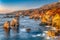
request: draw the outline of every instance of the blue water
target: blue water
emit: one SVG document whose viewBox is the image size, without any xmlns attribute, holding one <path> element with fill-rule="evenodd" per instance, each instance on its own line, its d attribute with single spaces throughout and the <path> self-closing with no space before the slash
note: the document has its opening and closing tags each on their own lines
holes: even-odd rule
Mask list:
<svg viewBox="0 0 60 40">
<path fill-rule="evenodd" d="M 16 33 L 11 30 L 10 32 L 10 36 L 8 37 L 7 38 L 3 29 L 3 24 L 4 22 L 9 20 L 10 21 L 13 19 L 11 18 L 2 18 L 1 16 L 0 21 L 0 40 L 44 40 L 44 37 L 41 37 L 42 33 L 43 33 L 42 29 L 40 27 L 42 26 L 39 26 L 40 20 L 35 21 L 34 19 L 29 19 L 29 17 L 27 16 L 23 17 L 25 18 L 20 17 L 20 22 L 19 20 L 20 24 L 20 29 L 19 27 L 20 31 L 19 33 Z M 28 33 L 26 32 L 25 28 L 31 28 L 31 31 Z M 24 29 L 23 27 L 24 25 Z M 37 34 L 38 36 L 36 36 Z M 39 36 L 39 35 L 40 35 L 40 36 Z"/>
</svg>

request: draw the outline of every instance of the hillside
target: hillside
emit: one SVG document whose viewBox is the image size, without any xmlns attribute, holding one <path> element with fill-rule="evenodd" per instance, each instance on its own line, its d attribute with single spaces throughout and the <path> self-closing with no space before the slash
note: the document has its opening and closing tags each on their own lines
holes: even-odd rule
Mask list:
<svg viewBox="0 0 60 40">
<path fill-rule="evenodd" d="M 60 8 L 60 2 L 57 2 L 53 3 L 44 5 L 39 8 L 26 10 L 18 11 L 15 13 L 22 13 L 24 15 L 29 15 L 34 12 L 35 14 L 35 12 L 39 14 L 43 12 L 45 12 L 51 9 L 56 8 Z"/>
<path fill-rule="evenodd" d="M 13 14 L 11 13 L 15 14 L 18 13 L 22 15 L 29 15 L 38 14 L 45 13 L 45 12 L 54 8 L 60 8 L 60 2 L 57 2 L 53 3 L 44 5 L 39 8 L 26 10 L 21 10 L 9 13 L 6 14 Z"/>
</svg>

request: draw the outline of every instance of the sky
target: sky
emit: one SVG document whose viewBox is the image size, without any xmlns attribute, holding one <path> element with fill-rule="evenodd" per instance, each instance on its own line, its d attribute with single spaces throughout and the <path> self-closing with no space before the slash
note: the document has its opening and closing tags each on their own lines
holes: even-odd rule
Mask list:
<svg viewBox="0 0 60 40">
<path fill-rule="evenodd" d="M 0 13 L 10 12 L 18 10 L 24 10 L 31 9 L 38 8 L 46 4 L 49 4 L 54 2 L 58 2 L 58 0 L 0 0 Z"/>
</svg>

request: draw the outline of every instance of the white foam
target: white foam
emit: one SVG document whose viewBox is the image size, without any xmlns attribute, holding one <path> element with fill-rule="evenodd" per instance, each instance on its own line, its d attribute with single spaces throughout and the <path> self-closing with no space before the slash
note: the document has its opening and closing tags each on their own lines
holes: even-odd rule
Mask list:
<svg viewBox="0 0 60 40">
<path fill-rule="evenodd" d="M 44 33 L 48 33 L 48 31 L 43 31 Z"/>
<path fill-rule="evenodd" d="M 41 34 L 37 34 L 36 36 L 41 36 Z"/>
<path fill-rule="evenodd" d="M 38 35 L 32 35 L 32 37 L 38 37 L 42 35 L 40 34 L 36 34 Z"/>
<path fill-rule="evenodd" d="M 42 36 L 43 37 L 47 34 L 43 33 Z"/>
<path fill-rule="evenodd" d="M 23 28 L 19 30 L 22 32 L 26 32 L 26 28 Z"/>
<path fill-rule="evenodd" d="M 25 19 L 24 21 L 26 21 Z"/>
<path fill-rule="evenodd" d="M 32 35 L 32 37 L 38 37 L 36 35 Z"/>
<path fill-rule="evenodd" d="M 47 27 L 51 27 L 49 26 L 44 26 Z"/>
<path fill-rule="evenodd" d="M 46 39 L 50 39 L 50 37 L 46 37 Z"/>
</svg>

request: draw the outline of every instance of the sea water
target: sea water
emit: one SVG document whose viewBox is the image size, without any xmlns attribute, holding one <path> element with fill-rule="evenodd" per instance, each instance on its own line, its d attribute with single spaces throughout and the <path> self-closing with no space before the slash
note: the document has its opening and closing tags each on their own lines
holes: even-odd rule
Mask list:
<svg viewBox="0 0 60 40">
<path fill-rule="evenodd" d="M 8 36 L 7 38 L 3 29 L 3 23 L 6 21 L 11 21 L 13 19 L 11 18 L 5 18 L 1 17 L 0 20 L 0 40 L 44 40 L 44 36 L 43 38 L 42 35 L 43 34 L 42 27 L 41 29 L 39 25 L 40 21 L 40 20 L 35 21 L 34 19 L 29 19 L 28 15 L 27 17 L 26 15 L 23 19 L 20 15 L 20 21 L 19 19 L 20 24 L 20 28 L 18 29 L 20 29 L 19 33 L 14 33 L 11 29 L 10 34 L 9 38 Z M 26 32 L 26 28 L 31 28 L 31 31 L 28 33 Z M 2 16 L 3 16 L 3 15 L 2 14 Z"/>
</svg>

